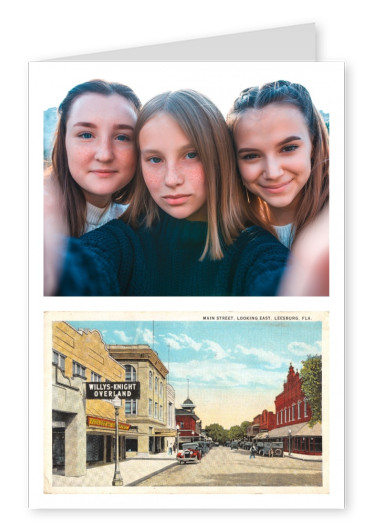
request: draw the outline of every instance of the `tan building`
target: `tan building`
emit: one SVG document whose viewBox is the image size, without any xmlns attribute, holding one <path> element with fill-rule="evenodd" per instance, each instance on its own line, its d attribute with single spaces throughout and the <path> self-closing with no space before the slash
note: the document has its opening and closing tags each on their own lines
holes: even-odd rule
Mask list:
<svg viewBox="0 0 376 531">
<path fill-rule="evenodd" d="M 98 331 L 76 330 L 66 322 L 52 322 L 52 443 L 53 467 L 64 471 L 65 476 L 85 476 L 87 466 L 105 463 L 114 462 L 115 423 L 114 406 L 109 400 L 86 400 L 86 382 L 124 382 L 126 378 L 125 369 L 111 357 Z M 125 415 L 123 399 L 119 414 L 119 459 L 126 459 L 126 438 L 130 428 Z"/>
<path fill-rule="evenodd" d="M 167 384 L 167 378 L 168 371 L 154 350 L 147 345 L 108 345 L 109 354 L 124 368 L 126 381 L 140 381 L 140 399 L 134 400 L 125 400 L 125 411 L 127 420 L 131 426 L 126 440 L 127 452 L 142 454 L 156 453 L 168 451 L 168 447 L 175 441 L 176 431 L 174 413 L 175 409 L 173 388 Z"/>
</svg>

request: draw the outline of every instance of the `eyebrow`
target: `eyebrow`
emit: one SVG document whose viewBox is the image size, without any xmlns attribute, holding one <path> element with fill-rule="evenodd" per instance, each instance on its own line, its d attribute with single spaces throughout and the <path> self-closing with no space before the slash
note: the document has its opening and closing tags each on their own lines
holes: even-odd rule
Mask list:
<svg viewBox="0 0 376 531">
<path fill-rule="evenodd" d="M 73 127 L 86 127 L 90 128 L 95 129 L 97 128 L 96 124 L 89 122 L 75 122 L 77 123 L 73 124 Z M 122 129 L 130 130 L 134 130 L 134 127 L 130 126 L 132 125 L 124 124 L 115 124 L 117 125 L 113 128 L 116 129 L 117 129 L 124 130 Z"/>
<path fill-rule="evenodd" d="M 297 141 L 301 140 L 301 137 L 299 136 L 293 135 L 286 138 L 279 142 L 276 146 L 278 147 L 293 141 Z M 260 151 L 256 148 L 249 147 L 245 148 L 239 149 L 237 153 L 240 154 L 245 152 L 254 151 Z"/>
<path fill-rule="evenodd" d="M 141 149 L 141 153 L 146 155 L 151 153 L 155 154 L 156 152 L 157 154 L 162 153 L 162 151 L 156 148 L 151 148 L 149 149 Z M 187 144 L 187 145 L 180 147 L 182 148 L 178 150 L 183 153 L 184 151 L 191 150 L 195 150 L 196 152 L 196 149 L 193 144 Z"/>
</svg>

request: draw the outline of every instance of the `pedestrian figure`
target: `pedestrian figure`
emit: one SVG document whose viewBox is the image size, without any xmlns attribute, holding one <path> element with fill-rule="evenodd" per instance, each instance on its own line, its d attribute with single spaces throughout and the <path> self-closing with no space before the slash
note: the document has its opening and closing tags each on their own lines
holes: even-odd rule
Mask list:
<svg viewBox="0 0 376 531">
<path fill-rule="evenodd" d="M 256 451 L 256 449 L 254 445 L 252 445 L 250 452 L 250 459 L 253 458 L 255 459 Z"/>
</svg>

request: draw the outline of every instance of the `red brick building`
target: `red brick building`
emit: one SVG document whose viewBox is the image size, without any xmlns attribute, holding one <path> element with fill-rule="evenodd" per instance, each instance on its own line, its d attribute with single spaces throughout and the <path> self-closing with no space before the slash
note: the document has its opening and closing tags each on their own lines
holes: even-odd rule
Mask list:
<svg viewBox="0 0 376 531">
<path fill-rule="evenodd" d="M 262 413 L 255 416 L 253 420 L 250 424 L 247 429 L 247 435 L 250 439 L 259 433 L 269 431 L 276 427 L 276 417 L 275 413 L 271 411 L 263 410 Z"/>
<path fill-rule="evenodd" d="M 275 399 L 276 423 L 276 427 L 295 424 L 299 421 L 308 422 L 311 418 L 311 409 L 301 389 L 301 382 L 299 372 L 294 370 L 293 366 L 290 364 L 286 382 L 283 385 L 283 392 L 278 395 Z"/>
<path fill-rule="evenodd" d="M 283 442 L 283 451 L 289 454 L 318 456 L 322 456 L 322 434 L 321 423 L 316 423 L 312 428 L 308 424 L 312 415 L 310 406 L 301 389 L 301 381 L 299 372 L 294 370 L 294 367 L 290 364 L 286 380 L 283 385 L 283 390 L 275 399 L 275 413 L 269 412 L 265 410 L 259 415 L 255 417 L 249 429 L 250 435 L 257 440 L 264 439 L 271 441 Z"/>
<path fill-rule="evenodd" d="M 201 421 L 198 416 L 193 412 L 196 406 L 188 396 L 187 398 L 181 406 L 181 409 L 175 409 L 177 428 L 178 426 L 178 445 L 180 449 L 183 443 L 190 442 L 198 441 L 200 437 L 201 433 Z"/>
</svg>

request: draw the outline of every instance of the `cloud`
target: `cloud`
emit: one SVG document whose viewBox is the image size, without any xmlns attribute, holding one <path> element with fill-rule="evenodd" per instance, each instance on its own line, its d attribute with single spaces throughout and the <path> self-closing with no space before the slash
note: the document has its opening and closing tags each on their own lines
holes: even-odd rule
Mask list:
<svg viewBox="0 0 376 531">
<path fill-rule="evenodd" d="M 181 363 L 175 362 L 170 364 L 170 376 L 173 386 L 185 385 L 187 377 L 196 386 L 217 387 L 225 387 L 229 390 L 247 386 L 250 390 L 255 387 L 278 388 L 282 386 L 285 375 L 278 371 L 266 370 L 250 367 L 243 363 L 228 361 L 220 361 L 213 359 L 206 360 L 191 360 L 185 363 Z"/>
<path fill-rule="evenodd" d="M 225 351 L 222 346 L 215 342 L 211 340 L 204 340 L 204 350 L 208 352 L 211 352 L 215 354 L 214 358 L 217 360 L 221 360 L 229 357 L 229 353 Z"/>
<path fill-rule="evenodd" d="M 266 364 L 270 367 L 276 369 L 281 367 L 290 361 L 285 358 L 274 353 L 274 352 L 252 347 L 253 348 L 247 348 L 239 344 L 235 347 L 235 352 L 239 352 L 245 355 L 250 356 L 254 356 L 258 360 Z"/>
<path fill-rule="evenodd" d="M 116 337 L 118 337 L 120 342 L 126 344 L 128 344 L 131 340 L 132 339 L 128 336 L 126 334 L 123 330 L 114 330 L 113 333 Z"/>
<path fill-rule="evenodd" d="M 164 342 L 174 350 L 191 349 L 195 350 L 197 353 L 201 348 L 202 344 L 194 340 L 186 334 L 182 334 L 178 335 L 170 333 L 166 335 L 161 335 Z"/>
<path fill-rule="evenodd" d="M 155 347 L 158 343 L 155 338 L 155 336 L 153 339 L 153 330 L 151 330 L 147 328 L 142 328 L 138 327 L 136 330 L 136 334 L 133 343 L 136 344 L 138 343 L 147 344 L 152 348 L 153 348 L 153 343 Z"/>
<path fill-rule="evenodd" d="M 316 341 L 313 345 L 302 342 L 293 342 L 288 345 L 288 349 L 293 355 L 302 359 L 306 359 L 310 355 L 314 355 L 321 354 L 321 341 Z"/>
</svg>

